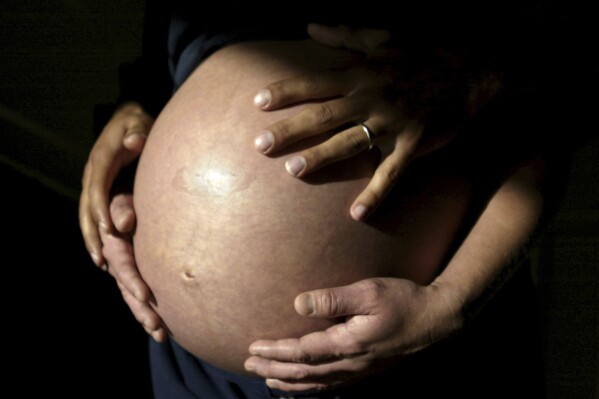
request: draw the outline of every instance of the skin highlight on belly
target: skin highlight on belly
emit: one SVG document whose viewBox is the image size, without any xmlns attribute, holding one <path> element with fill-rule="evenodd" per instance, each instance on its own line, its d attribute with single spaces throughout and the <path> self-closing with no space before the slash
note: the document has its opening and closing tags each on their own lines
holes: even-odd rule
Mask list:
<svg viewBox="0 0 599 399">
<path fill-rule="evenodd" d="M 264 113 L 253 106 L 253 94 L 268 83 L 314 69 L 327 67 L 349 59 L 352 55 L 306 41 L 246 43 L 231 46 L 217 52 L 198 68 L 176 94 L 156 121 L 139 164 L 135 186 L 135 203 L 138 225 L 134 241 L 136 258 L 142 275 L 154 292 L 157 310 L 176 340 L 190 352 L 219 367 L 242 374 L 249 344 L 255 340 L 298 336 L 330 326 L 334 321 L 307 319 L 296 314 L 292 304 L 296 295 L 306 290 L 343 285 L 374 276 L 406 277 L 426 285 L 439 272 L 468 209 L 471 189 L 469 180 L 446 165 L 415 167 L 404 177 L 383 208 L 367 223 L 354 222 L 348 214 L 349 205 L 367 183 L 377 164 L 377 154 L 372 151 L 328 167 L 303 181 L 289 176 L 284 167 L 285 160 L 303 146 L 294 147 L 284 156 L 266 157 L 253 150 L 253 139 L 263 129 L 274 122 L 298 112 L 299 108 Z"/>
</svg>

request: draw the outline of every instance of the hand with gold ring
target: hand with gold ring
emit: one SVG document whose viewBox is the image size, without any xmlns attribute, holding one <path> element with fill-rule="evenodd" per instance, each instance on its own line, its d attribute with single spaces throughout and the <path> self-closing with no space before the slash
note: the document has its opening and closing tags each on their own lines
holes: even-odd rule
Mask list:
<svg viewBox="0 0 599 399">
<path fill-rule="evenodd" d="M 453 139 L 461 122 L 467 117 L 469 97 L 465 95 L 468 77 L 467 69 L 449 55 L 440 51 L 405 51 L 389 45 L 390 33 L 384 30 L 364 29 L 355 30 L 345 27 L 332 28 L 310 23 L 308 30 L 311 37 L 322 44 L 354 51 L 356 56 L 349 65 L 332 69 L 313 72 L 270 84 L 255 95 L 254 104 L 265 112 L 309 101 L 323 101 L 306 107 L 297 114 L 269 126 L 255 138 L 255 149 L 264 154 L 271 155 L 291 144 L 309 137 L 338 131 L 331 138 L 296 155 L 286 161 L 286 169 L 293 176 L 301 178 L 326 165 L 355 155 L 376 146 L 381 151 L 381 161 L 368 185 L 351 205 L 350 212 L 354 219 L 363 220 L 380 204 L 412 159 L 441 147 Z M 487 97 L 479 96 L 477 100 L 481 105 Z M 428 122 L 434 118 L 435 128 Z"/>
</svg>

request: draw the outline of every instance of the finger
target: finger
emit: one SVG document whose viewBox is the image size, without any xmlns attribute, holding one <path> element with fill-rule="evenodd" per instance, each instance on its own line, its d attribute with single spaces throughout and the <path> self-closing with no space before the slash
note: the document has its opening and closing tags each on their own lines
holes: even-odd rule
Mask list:
<svg viewBox="0 0 599 399">
<path fill-rule="evenodd" d="M 259 340 L 251 344 L 249 349 L 250 354 L 271 360 L 285 362 L 312 364 L 343 359 L 355 358 L 363 355 L 368 352 L 368 344 L 357 339 L 354 335 L 348 328 L 346 323 L 342 323 L 334 326 L 324 331 L 319 331 L 308 334 L 300 338 L 294 338 L 275 340 Z"/>
<path fill-rule="evenodd" d="M 83 188 L 80 196 L 79 209 L 79 223 L 86 248 L 92 259 L 95 264 L 100 267 L 105 263 L 105 261 L 102 255 L 102 246 L 96 223 L 93 221 L 93 217 L 90 210 L 89 199 L 86 188 L 88 186 L 90 171 L 89 162 L 85 167 L 82 182 L 82 186 Z"/>
<path fill-rule="evenodd" d="M 275 110 L 289 105 L 307 101 L 334 97 L 346 94 L 352 89 L 353 85 L 347 74 L 342 72 L 323 71 L 309 73 L 272 83 L 258 92 L 254 98 L 254 104 L 258 107 L 264 110 Z"/>
<path fill-rule="evenodd" d="M 288 160 L 285 165 L 288 172 L 292 175 L 298 177 L 302 177 L 327 165 L 350 157 L 370 148 L 370 142 L 360 125 L 358 125 L 335 135 L 333 137 L 321 144 L 311 148 Z"/>
<path fill-rule="evenodd" d="M 382 201 L 395 184 L 399 176 L 403 171 L 407 165 L 407 159 L 399 154 L 395 154 L 387 158 L 379 165 L 367 186 L 353 203 L 350 209 L 350 214 L 354 220 L 359 221 L 366 219 Z"/>
<path fill-rule="evenodd" d="M 353 120 L 360 120 L 365 119 L 365 111 L 366 107 L 363 99 L 359 100 L 352 98 L 346 97 L 303 108 L 301 112 L 291 117 L 276 123 L 263 132 L 255 140 L 255 146 L 257 150 L 265 154 L 269 154 L 296 142 L 316 135 L 328 132 Z"/>
<path fill-rule="evenodd" d="M 156 342 L 164 342 L 167 337 L 167 333 L 162 323 L 159 315 L 147 304 L 137 301 L 137 299 L 130 294 L 122 284 L 119 284 L 119 287 L 126 303 L 129 307 L 137 321 L 141 324 L 147 334 L 153 338 Z"/>
<path fill-rule="evenodd" d="M 102 254 L 102 247 L 100 237 L 96 225 L 93 221 L 91 215 L 85 211 L 80 211 L 80 225 L 86 248 L 96 266 L 100 267 L 106 262 Z"/>
<path fill-rule="evenodd" d="M 161 343 L 166 341 L 167 337 L 167 333 L 165 328 L 161 328 L 157 330 L 150 333 L 151 336 L 156 342 Z"/>
<path fill-rule="evenodd" d="M 139 134 L 138 133 L 129 131 L 127 135 L 124 137 L 123 142 L 124 147 L 130 151 L 137 153 L 141 153 L 146 142 L 147 136 Z"/>
<path fill-rule="evenodd" d="M 92 152 L 90 160 L 92 166 L 87 190 L 89 199 L 89 205 L 94 219 L 98 224 L 99 228 L 109 234 L 112 230 L 112 223 L 110 218 L 108 202 L 108 196 L 109 190 L 118 172 L 123 165 L 117 154 L 117 150 L 103 146 Z"/>
<path fill-rule="evenodd" d="M 117 230 L 122 233 L 131 233 L 135 227 L 136 217 L 133 206 L 133 195 L 123 193 L 115 196 L 110 203 L 110 215 Z"/>
<path fill-rule="evenodd" d="M 162 328 L 160 316 L 146 303 L 141 302 L 131 294 L 123 284 L 117 282 L 122 294 L 123 298 L 137 321 L 142 325 L 147 332 L 151 335 Z"/>
<path fill-rule="evenodd" d="M 356 30 L 344 27 L 330 27 L 323 25 L 312 23 L 308 25 L 308 33 L 312 39 L 331 47 L 347 49 L 362 52 L 367 54 L 381 46 L 390 39 L 390 32 L 385 30 L 375 29 L 358 29 Z"/>
<path fill-rule="evenodd" d="M 256 356 L 253 356 L 246 360 L 244 365 L 247 370 L 267 379 L 271 379 L 286 380 L 295 383 L 320 381 L 321 382 L 330 382 L 336 379 L 341 375 L 358 372 L 363 367 L 361 362 L 354 359 L 343 359 L 329 363 L 314 365 L 274 361 Z"/>
<path fill-rule="evenodd" d="M 328 384 L 316 383 L 292 383 L 284 381 L 273 379 L 267 379 L 266 382 L 267 386 L 272 389 L 277 389 L 282 391 L 291 392 L 303 391 L 314 390 L 323 390 L 328 388 Z"/>
<path fill-rule="evenodd" d="M 153 120 L 147 117 L 143 117 L 141 120 L 137 119 L 132 120 L 127 128 L 127 130 L 123 139 L 123 144 L 125 148 L 134 153 L 140 154 L 144 146 L 150 130 Z"/>
<path fill-rule="evenodd" d="M 403 140 L 398 143 L 392 153 L 385 158 L 383 162 L 379 165 L 367 186 L 360 194 L 351 206 L 350 211 L 351 217 L 358 221 L 366 219 L 383 200 L 388 193 L 393 188 L 399 177 L 405 170 L 416 150 L 418 139 L 412 140 Z"/>
<path fill-rule="evenodd" d="M 146 303 L 150 301 L 151 295 L 150 290 L 143 280 L 136 266 L 131 243 L 126 238 L 110 234 L 106 235 L 102 233 L 102 241 L 104 242 L 103 253 L 110 265 L 109 269 L 117 281 L 124 285 L 127 289 L 138 301 Z"/>
</svg>

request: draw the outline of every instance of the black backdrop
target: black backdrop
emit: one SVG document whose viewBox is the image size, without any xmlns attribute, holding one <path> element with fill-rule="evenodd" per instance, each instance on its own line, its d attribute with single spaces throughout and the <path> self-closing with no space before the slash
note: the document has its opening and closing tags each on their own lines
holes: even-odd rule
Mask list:
<svg viewBox="0 0 599 399">
<path fill-rule="evenodd" d="M 2 289 L 3 364 L 9 371 L 2 379 L 23 394 L 114 397 L 150 397 L 145 335 L 129 313 L 111 279 L 93 266 L 85 251 L 78 227 L 76 202 L 83 163 L 93 141 L 93 112 L 95 105 L 111 102 L 117 95 L 117 66 L 132 60 L 140 50 L 144 1 L 49 1 L 11 0 L 0 3 L 0 180 L 2 184 L 0 193 Z M 599 176 L 599 142 L 595 140 L 576 154 L 569 187 L 561 210 L 542 241 L 533 252 L 543 326 L 549 397 L 587 398 L 599 395 Z"/>
</svg>

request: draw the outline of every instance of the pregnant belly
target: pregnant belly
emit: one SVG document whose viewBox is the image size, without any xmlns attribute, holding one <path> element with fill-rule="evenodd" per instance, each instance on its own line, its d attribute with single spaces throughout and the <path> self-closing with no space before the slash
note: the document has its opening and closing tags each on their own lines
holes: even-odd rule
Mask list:
<svg viewBox="0 0 599 399">
<path fill-rule="evenodd" d="M 149 284 L 156 298 L 155 305 L 175 340 L 196 356 L 228 370 L 242 373 L 249 344 L 259 338 L 279 338 L 294 337 L 330 326 L 334 321 L 301 318 L 293 309 L 295 295 L 307 290 L 343 285 L 374 276 L 396 276 L 427 284 L 440 271 L 469 205 L 469 180 L 445 165 L 437 165 L 433 160 L 411 168 L 386 203 L 367 224 L 350 220 L 349 206 L 368 181 L 376 166 L 377 155 L 372 151 L 322 170 L 309 179 L 301 180 L 289 177 L 283 163 L 299 146 L 279 157 L 267 158 L 253 150 L 253 138 L 271 123 L 298 112 L 298 108 L 266 113 L 253 107 L 252 96 L 268 83 L 313 69 L 331 66 L 348 59 L 350 54 L 325 48 L 308 41 L 295 42 L 262 42 L 239 44 L 220 50 L 203 63 L 174 96 L 156 121 L 139 164 L 135 185 L 135 202 L 138 224 L 134 240 L 136 258 L 143 277 Z"/>
</svg>

